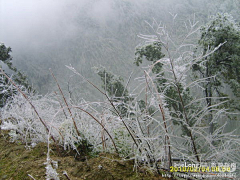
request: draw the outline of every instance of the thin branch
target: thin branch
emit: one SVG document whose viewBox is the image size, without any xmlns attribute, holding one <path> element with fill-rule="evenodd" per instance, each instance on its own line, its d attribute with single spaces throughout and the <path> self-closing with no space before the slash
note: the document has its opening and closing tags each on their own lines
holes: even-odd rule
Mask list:
<svg viewBox="0 0 240 180">
<path fill-rule="evenodd" d="M 72 107 L 75 108 L 79 109 L 84 112 L 86 113 L 91 117 L 103 128 L 110 138 L 111 139 L 115 149 L 116 153 L 118 153 L 118 151 L 115 143 L 112 137 L 108 131 L 101 122 L 90 113 L 87 111 L 79 107 L 75 106 Z"/>
<path fill-rule="evenodd" d="M 62 91 L 58 82 L 51 69 L 48 70 L 50 71 L 52 76 L 57 84 L 58 87 L 60 92 L 67 107 L 71 117 L 74 124 L 74 126 L 78 135 L 78 136 L 82 136 L 81 135 L 77 127 L 76 123 L 74 119 L 71 111 L 69 107 L 65 97 Z"/>
<path fill-rule="evenodd" d="M 135 139 L 133 134 L 127 125 L 124 121 L 122 117 L 113 103 L 110 99 L 107 94 L 102 91 L 95 85 L 90 81 L 83 76 L 75 70 L 71 65 L 71 67 L 69 66 L 65 66 L 68 68 L 73 71 L 73 72 L 81 77 L 91 85 L 95 88 L 106 97 L 109 102 L 116 112 L 119 117 L 123 123 L 128 132 L 136 145 L 138 148 L 138 143 L 136 141 L 136 139 Z"/>
<path fill-rule="evenodd" d="M 1 67 L 0 69 L 1 73 L 12 83 L 10 84 L 13 84 L 16 88 L 23 96 L 29 103 L 37 115 L 39 119 L 44 126 L 47 132 L 48 133 L 49 133 L 49 129 L 44 121 L 40 116 L 35 107 L 31 102 L 25 93 L 23 93 L 19 87 L 12 81 L 12 79 L 7 76 L 2 69 Z M 50 135 L 52 140 L 55 142 L 56 142 L 56 141 L 52 135 Z"/>
</svg>

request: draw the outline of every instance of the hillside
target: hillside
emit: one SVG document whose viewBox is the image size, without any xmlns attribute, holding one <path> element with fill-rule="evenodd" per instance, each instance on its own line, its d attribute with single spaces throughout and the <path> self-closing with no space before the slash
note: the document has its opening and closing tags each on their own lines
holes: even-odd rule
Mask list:
<svg viewBox="0 0 240 180">
<path fill-rule="evenodd" d="M 134 170 L 133 161 L 125 161 L 120 158 L 114 154 L 106 154 L 102 153 L 95 157 L 89 157 L 84 161 L 75 160 L 73 156 L 65 154 L 58 148 L 51 146 L 51 159 L 57 162 L 58 166 L 57 171 L 59 174 L 60 179 L 68 179 L 63 175 L 63 171 L 67 172 L 69 179 L 74 180 L 81 180 L 85 179 L 94 180 L 137 180 L 141 179 L 148 180 L 167 179 L 157 175 L 155 175 L 143 168 L 138 168 L 138 173 Z M 33 179 L 28 176 L 29 174 L 37 180 L 45 179 L 46 175 L 44 174 L 46 173 L 45 164 L 47 156 L 47 144 L 41 143 L 37 145 L 33 148 L 26 148 L 26 146 L 20 142 L 13 143 L 9 141 L 7 133 L 2 131 L 0 137 L 0 179 L 3 180 L 15 179 L 16 180 L 25 180 Z"/>
</svg>

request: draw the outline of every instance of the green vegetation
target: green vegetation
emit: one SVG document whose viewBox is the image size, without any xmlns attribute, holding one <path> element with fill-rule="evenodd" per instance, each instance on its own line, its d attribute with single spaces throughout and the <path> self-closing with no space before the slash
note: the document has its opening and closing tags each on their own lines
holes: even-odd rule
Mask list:
<svg viewBox="0 0 240 180">
<path fill-rule="evenodd" d="M 218 48 L 215 52 L 196 62 L 193 66 L 193 70 L 197 76 L 202 78 L 206 78 L 208 80 L 201 85 L 204 89 L 204 95 L 206 99 L 207 104 L 210 109 L 214 101 L 213 97 L 228 97 L 231 101 L 226 104 L 226 108 L 229 108 L 231 112 L 235 109 L 240 110 L 239 107 L 240 98 L 239 94 L 240 88 L 240 60 L 239 62 L 240 54 L 240 27 L 233 19 L 233 17 L 228 14 L 219 14 L 216 16 L 212 17 L 211 21 L 205 26 L 201 27 L 201 37 L 198 43 L 203 50 L 204 55 L 208 55 L 209 51 Z M 214 128 L 214 124 L 212 122 L 212 116 L 210 113 L 208 120 L 210 127 L 209 133 L 213 133 Z M 230 88 L 226 88 L 226 84 L 228 84 Z"/>
<path fill-rule="evenodd" d="M 11 53 L 11 49 L 10 47 L 6 47 L 5 45 L 0 43 L 0 62 L 3 62 L 9 69 L 10 70 L 14 72 L 16 74 L 13 74 L 11 78 L 19 85 L 23 86 L 31 91 L 31 87 L 28 83 L 27 81 L 27 77 L 24 74 L 17 70 L 17 68 L 13 66 L 12 62 L 12 58 L 10 54 Z M 9 80 L 4 76 L 1 73 L 0 76 L 0 85 L 1 83 L 0 90 L 0 107 L 3 107 L 6 103 L 7 99 L 13 96 L 16 92 L 17 91 L 12 91 L 7 87 L 11 85 L 10 84 Z M 3 71 L 3 70 L 0 64 L 1 71 Z M 10 76 L 9 74 L 8 76 Z"/>
</svg>

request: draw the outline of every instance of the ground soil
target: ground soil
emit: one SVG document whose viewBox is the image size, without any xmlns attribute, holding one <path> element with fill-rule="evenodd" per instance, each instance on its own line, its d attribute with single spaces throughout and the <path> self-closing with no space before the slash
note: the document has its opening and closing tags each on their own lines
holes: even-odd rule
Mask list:
<svg viewBox="0 0 240 180">
<path fill-rule="evenodd" d="M 57 171 L 59 175 L 60 179 L 83 180 L 83 179 L 90 180 L 148 180 L 167 179 L 161 177 L 161 175 L 154 174 L 145 168 L 140 168 L 137 173 L 133 165 L 134 165 L 133 161 L 125 161 L 120 158 L 115 154 L 102 153 L 95 157 L 87 157 L 84 161 L 76 160 L 73 156 L 64 154 L 64 156 L 60 153 L 58 148 L 52 146 L 51 159 L 58 162 L 58 166 Z M 34 179 L 46 179 L 46 174 L 45 164 L 47 156 L 47 145 L 43 143 L 39 143 L 36 147 L 32 148 L 26 148 L 26 146 L 20 142 L 10 142 L 7 133 L 2 131 L 0 134 L 0 180 L 17 180 Z M 68 175 L 68 179 L 64 174 L 63 176 L 63 171 L 66 171 Z M 30 174 L 32 178 L 29 176 Z"/>
</svg>

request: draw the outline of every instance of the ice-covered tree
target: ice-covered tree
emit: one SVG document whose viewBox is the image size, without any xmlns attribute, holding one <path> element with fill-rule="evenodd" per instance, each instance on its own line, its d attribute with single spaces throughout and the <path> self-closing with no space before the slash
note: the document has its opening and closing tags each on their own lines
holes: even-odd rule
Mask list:
<svg viewBox="0 0 240 180">
<path fill-rule="evenodd" d="M 197 79 L 200 77 L 208 80 L 202 84 L 204 91 L 206 102 L 209 108 L 213 105 L 213 97 L 217 96 L 220 97 L 228 96 L 231 100 L 228 106 L 234 109 L 239 109 L 239 103 L 238 105 L 240 94 L 239 95 L 240 89 L 240 28 L 238 24 L 234 21 L 232 16 L 228 14 L 218 14 L 212 17 L 209 23 L 201 28 L 201 35 L 200 39 L 198 43 L 203 50 L 203 54 L 206 55 L 210 51 L 216 48 L 218 48 L 215 52 L 208 56 L 206 56 L 198 61 L 193 65 L 193 71 L 196 72 Z M 210 124 L 210 128 L 209 132 L 212 133 L 214 128 L 212 121 L 212 115 L 210 114 L 208 118 Z M 234 98 L 231 98 L 230 94 L 226 90 L 226 84 L 230 85 L 229 86 L 228 91 L 231 90 Z"/>
<path fill-rule="evenodd" d="M 234 66 L 225 68 L 223 66 L 208 67 L 209 59 L 212 64 L 217 64 L 217 57 L 225 58 L 231 56 L 231 62 L 235 58 L 235 65 L 238 64 L 236 56 L 227 51 L 228 47 L 225 41 L 216 40 L 215 44 L 199 48 L 199 44 L 215 39 L 210 37 L 203 39 L 204 35 L 202 35 L 198 45 L 195 41 L 198 33 L 203 31 L 203 27 L 200 31 L 194 18 L 186 22 L 186 35 L 180 35 L 177 40 L 163 23 L 159 23 L 154 20 L 152 24 L 148 23 L 152 31 L 152 35 L 139 35 L 146 41 L 136 51 L 135 63 L 139 65 L 144 62 L 143 71 L 145 68 L 145 78 L 142 82 L 146 81 L 146 92 L 148 92 L 148 96 L 156 96 L 155 103 L 159 103 L 159 112 L 162 116 L 158 121 L 162 123 L 162 130 L 166 130 L 163 142 L 168 150 L 166 160 L 171 162 L 171 157 L 181 157 L 190 161 L 197 162 L 210 160 L 214 161 L 221 158 L 232 161 L 229 152 L 225 151 L 226 145 L 230 148 L 236 150 L 236 145 L 240 142 L 229 131 L 228 135 L 225 128 L 228 121 L 223 123 L 219 120 L 225 120 L 230 113 L 226 110 L 228 105 L 223 92 L 218 94 L 225 87 L 230 78 L 227 74 L 233 71 Z M 210 82 L 213 93 L 211 98 L 206 98 L 204 93 L 205 85 L 209 85 Z M 205 70 L 210 68 L 210 71 L 215 73 L 208 76 L 201 75 L 201 69 Z M 191 78 L 193 73 L 192 68 L 197 72 L 195 79 Z M 222 86 L 214 84 L 218 79 L 222 82 Z M 211 104 L 206 104 L 206 99 L 213 99 Z M 233 35 L 229 34 L 230 38 L 234 38 L 236 44 L 237 38 Z M 235 73 L 237 78 L 238 72 L 235 66 Z M 217 123 L 214 129 L 212 123 Z M 218 35 L 216 39 L 222 38 Z M 223 51 L 225 46 L 226 53 Z M 219 79 L 222 75 L 223 79 Z M 225 157 L 221 156 L 225 153 Z"/>
</svg>

